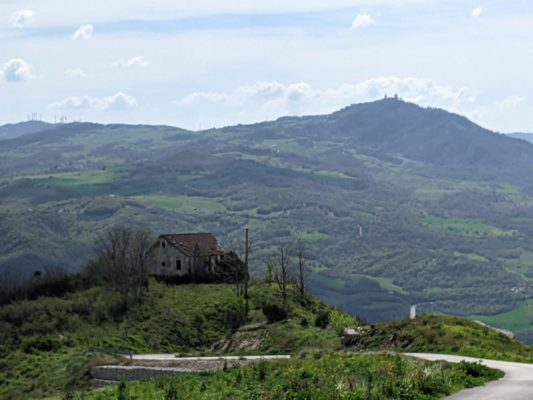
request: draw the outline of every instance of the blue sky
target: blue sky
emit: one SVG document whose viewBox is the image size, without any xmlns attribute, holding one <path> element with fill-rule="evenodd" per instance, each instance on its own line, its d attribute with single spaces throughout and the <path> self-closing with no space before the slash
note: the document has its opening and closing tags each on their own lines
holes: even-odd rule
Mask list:
<svg viewBox="0 0 533 400">
<path fill-rule="evenodd" d="M 70 120 L 164 124 L 196 129 L 273 119 L 283 115 L 300 115 L 330 112 L 352 103 L 374 100 L 395 93 L 420 105 L 440 107 L 463 114 L 484 126 L 501 132 L 532 131 L 532 122 L 533 5 L 530 1 L 347 0 L 194 1 L 158 0 L 94 0 L 90 3 L 61 0 L 3 0 L 0 4 L 0 124 L 27 119 L 27 114 L 36 113 L 49 122 L 64 115 Z"/>
</svg>

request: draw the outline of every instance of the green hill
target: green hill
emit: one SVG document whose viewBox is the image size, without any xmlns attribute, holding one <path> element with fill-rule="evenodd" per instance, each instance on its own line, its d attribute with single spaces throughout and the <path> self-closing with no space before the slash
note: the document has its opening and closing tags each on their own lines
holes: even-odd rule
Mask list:
<svg viewBox="0 0 533 400">
<path fill-rule="evenodd" d="M 338 330 L 344 326 L 357 324 L 357 320 L 331 308 L 311 297 L 307 297 L 302 305 L 293 293 L 285 304 L 280 301 L 277 289 L 263 284 L 253 285 L 250 290 L 250 311 L 247 319 L 243 314 L 243 303 L 231 285 L 192 285 L 170 286 L 153 282 L 141 301 L 133 305 L 126 316 L 121 301 L 116 293 L 97 287 L 69 294 L 62 298 L 42 297 L 36 300 L 17 302 L 0 308 L 0 386 L 0 397 L 8 399 L 35 397 L 53 393 L 66 387 L 86 384 L 89 366 L 101 361 L 101 356 L 88 354 L 90 347 L 131 350 L 138 353 L 221 354 L 213 346 L 219 342 L 219 347 L 234 335 L 238 336 L 240 327 L 255 326 L 255 344 L 253 354 L 293 353 L 306 350 L 331 350 L 339 348 Z M 266 306 L 277 306 L 285 311 L 281 321 L 268 323 L 262 309 Z M 331 313 L 331 326 L 324 329 L 315 326 L 315 319 L 323 312 Z M 243 348 L 238 354 L 247 353 Z"/>
<path fill-rule="evenodd" d="M 86 393 L 89 367 L 101 364 L 114 364 L 121 361 L 111 356 L 88 352 L 91 347 L 125 349 L 141 353 L 157 353 L 166 352 L 183 355 L 234 354 L 293 354 L 293 360 L 245 367 L 207 374 L 187 374 L 168 379 L 130 385 L 128 392 L 134 398 L 160 398 L 173 384 L 185 398 L 247 398 L 253 393 L 260 399 L 279 398 L 281 392 L 297 394 L 314 393 L 312 398 L 328 398 L 342 394 L 357 399 L 370 393 L 381 398 L 391 398 L 405 391 L 418 399 L 432 399 L 467 386 L 480 384 L 500 375 L 478 366 L 432 363 L 388 355 L 365 355 L 342 349 L 340 335 L 344 328 L 357 326 L 360 321 L 309 296 L 303 298 L 291 288 L 287 301 L 283 301 L 276 286 L 255 282 L 249 289 L 249 316 L 244 315 L 244 300 L 237 295 L 233 285 L 187 285 L 173 286 L 152 282 L 147 292 L 125 312 L 121 300 L 115 292 L 98 287 L 73 292 L 62 297 L 41 297 L 36 300 L 20 301 L 0 308 L 0 397 L 7 399 L 39 398 L 75 391 L 77 398 L 100 399 L 114 397 L 117 387 Z M 421 330 L 415 326 L 402 329 L 402 334 L 417 337 L 417 349 L 428 351 L 445 349 L 426 335 L 418 336 Z M 382 339 L 380 328 L 374 328 L 372 335 L 360 349 L 391 349 Z M 433 330 L 446 323 L 446 329 L 463 329 L 464 320 L 434 317 L 428 324 Z M 487 330 L 472 324 L 464 334 L 471 339 L 486 336 Z M 524 345 L 508 346 L 504 357 L 523 356 Z M 485 347 L 476 347 L 470 353 L 485 354 Z"/>
<path fill-rule="evenodd" d="M 240 242 L 243 228 L 248 227 L 257 247 L 251 258 L 253 274 L 262 274 L 266 260 L 273 256 L 278 245 L 301 239 L 308 248 L 309 288 L 320 298 L 370 322 L 406 317 L 411 304 L 422 304 L 421 311 L 455 313 L 462 315 L 494 314 L 512 310 L 517 303 L 533 295 L 533 248 L 529 238 L 533 235 L 533 188 L 531 181 L 533 145 L 483 129 L 460 116 L 391 99 L 352 106 L 330 115 L 296 118 L 196 132 L 161 126 L 104 125 L 83 123 L 61 125 L 0 142 L 0 275 L 4 280 L 58 267 L 76 272 L 93 256 L 94 243 L 111 226 L 122 224 L 150 229 L 154 232 L 212 231 L 226 248 L 233 248 Z"/>
<path fill-rule="evenodd" d="M 510 360 L 529 363 L 533 362 L 533 348 L 492 329 L 482 326 L 476 322 L 461 318 L 443 315 L 422 315 L 413 320 L 393 321 L 372 326 L 362 338 L 355 344 L 354 348 L 368 350 L 387 350 L 403 352 L 429 352 L 445 354 L 457 354 L 467 356 L 499 360 Z"/>
</svg>

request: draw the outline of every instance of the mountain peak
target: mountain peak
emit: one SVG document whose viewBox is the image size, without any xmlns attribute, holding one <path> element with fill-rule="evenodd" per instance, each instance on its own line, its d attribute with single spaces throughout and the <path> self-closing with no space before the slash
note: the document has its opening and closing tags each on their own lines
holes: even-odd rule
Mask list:
<svg viewBox="0 0 533 400">
<path fill-rule="evenodd" d="M 436 108 L 425 108 L 398 98 L 392 97 L 371 102 L 352 105 L 327 116 L 327 124 L 325 128 L 330 131 L 330 135 L 343 138 L 354 146 L 371 148 L 378 151 L 434 164 L 447 165 L 496 165 L 529 163 L 533 156 L 533 147 L 481 127 L 463 116 Z"/>
</svg>

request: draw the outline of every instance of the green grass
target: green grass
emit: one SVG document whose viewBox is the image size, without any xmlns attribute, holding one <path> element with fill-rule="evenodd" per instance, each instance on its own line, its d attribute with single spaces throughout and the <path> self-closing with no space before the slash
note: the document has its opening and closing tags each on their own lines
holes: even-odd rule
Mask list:
<svg viewBox="0 0 533 400">
<path fill-rule="evenodd" d="M 228 351 L 233 354 L 318 354 L 310 358 L 304 356 L 293 361 L 276 363 L 266 369 L 274 374 L 270 382 L 265 376 L 259 383 L 244 375 L 240 379 L 261 391 L 257 398 L 279 398 L 280 391 L 290 392 L 286 385 L 293 371 L 305 372 L 306 381 L 312 383 L 313 392 L 307 398 L 339 398 L 340 394 L 348 396 L 348 391 L 330 392 L 329 382 L 334 378 L 337 388 L 345 388 L 346 379 L 354 378 L 349 393 L 359 396 L 370 376 L 373 382 L 388 382 L 386 387 L 376 383 L 372 388 L 376 397 L 390 386 L 405 385 L 404 376 L 382 376 L 380 371 L 388 369 L 391 361 L 397 363 L 399 359 L 386 356 L 341 355 L 340 335 L 344 328 L 359 325 L 358 320 L 309 296 L 302 300 L 292 288 L 285 303 L 281 300 L 277 286 L 255 283 L 250 288 L 249 318 L 243 319 L 243 302 L 236 294 L 232 285 L 190 285 L 170 286 L 152 282 L 142 301 L 131 304 L 126 318 L 118 294 L 98 287 L 70 294 L 62 298 L 43 298 L 15 303 L 0 308 L 0 397 L 16 400 L 58 394 L 68 388 L 80 389 L 86 385 L 90 366 L 100 363 L 115 363 L 114 359 L 101 359 L 87 353 L 89 347 L 129 349 L 138 353 L 163 352 L 185 355 L 200 355 L 217 354 L 212 347 L 214 343 L 229 343 Z M 374 327 L 358 343 L 358 349 L 373 350 L 426 351 L 464 354 L 469 356 L 529 361 L 533 359 L 533 349 L 459 317 L 425 316 L 413 321 L 400 321 Z M 186 398 L 249 398 L 250 392 L 240 390 L 249 386 L 232 384 L 231 374 L 245 374 L 257 367 L 246 367 L 239 371 L 173 377 Z M 164 380 L 130 385 L 130 398 L 158 398 L 160 392 L 154 390 Z M 268 324 L 262 310 L 268 304 L 277 304 L 288 312 L 286 320 Z M 438 395 L 448 393 L 472 382 L 463 375 Z M 330 324 L 324 328 L 315 327 L 317 316 L 324 312 L 330 315 Z M 89 399 L 104 399 L 116 387 L 86 394 Z M 410 379 L 412 389 L 424 386 L 424 377 L 417 373 Z M 432 364 L 403 360 L 414 368 L 418 365 L 431 369 Z M 356 365 L 364 361 L 368 367 L 359 376 Z M 441 369 L 456 368 L 441 365 L 435 372 L 438 377 Z M 386 398 L 396 398 L 393 390 Z M 326 357 L 321 357 L 320 352 L 331 353 Z M 265 397 L 267 392 L 279 397 Z"/>
<path fill-rule="evenodd" d="M 233 336 L 253 340 L 256 345 L 251 348 L 242 346 L 234 352 L 241 354 L 283 354 L 320 349 L 329 351 L 340 350 L 338 331 L 343 329 L 345 324 L 352 326 L 358 324 L 357 320 L 331 308 L 310 296 L 302 303 L 298 298 L 297 293 L 291 289 L 286 304 L 280 301 L 278 287 L 255 283 L 250 288 L 250 304 L 248 318 L 243 318 L 243 302 L 235 293 L 233 285 L 188 285 L 170 286 L 152 282 L 142 301 L 131 304 L 127 317 L 116 293 L 97 287 L 67 295 L 63 298 L 43 298 L 15 303 L 0 308 L 0 398 L 23 399 L 57 393 L 67 387 L 80 387 L 87 383 L 87 369 L 99 359 L 87 353 L 89 347 L 126 349 L 139 353 L 170 353 L 188 355 L 218 354 L 211 348 L 215 343 Z M 267 324 L 261 307 L 268 304 L 278 304 L 286 310 L 288 320 Z M 331 326 L 324 330 L 314 326 L 316 316 L 323 310 L 333 315 Z M 247 324 L 256 324 L 260 327 L 253 330 L 240 332 L 239 328 Z M 66 368 L 74 361 L 76 367 Z"/>
<path fill-rule="evenodd" d="M 300 155 L 313 154 L 313 149 L 304 147 L 299 145 L 296 140 L 290 139 L 266 139 L 260 144 L 255 146 L 258 148 L 264 148 L 281 151 L 281 152 L 298 154 Z"/>
<path fill-rule="evenodd" d="M 105 170 L 95 170 L 49 174 L 26 176 L 17 177 L 17 179 L 28 179 L 40 181 L 43 181 L 49 184 L 64 187 L 72 187 L 88 185 L 98 185 L 113 182 L 119 174 L 114 169 L 107 169 Z"/>
<path fill-rule="evenodd" d="M 303 399 L 309 400 L 336 399 L 356 400 L 377 399 L 404 399 L 425 400 L 438 399 L 464 388 L 481 385 L 488 381 L 499 378 L 504 374 L 477 364 L 462 363 L 458 364 L 449 364 L 442 362 L 427 362 L 399 356 L 383 355 L 316 354 L 304 355 L 287 361 L 265 362 L 244 367 L 235 367 L 222 371 L 204 374 L 180 374 L 170 378 L 129 384 L 125 391 L 126 398 L 163 400 L 169 399 L 171 390 L 180 399 L 290 400 Z M 74 399 L 100 400 L 116 398 L 118 391 L 117 385 L 87 393 L 77 393 Z"/>
<path fill-rule="evenodd" d="M 148 205 L 166 209 L 179 213 L 190 214 L 198 213 L 205 214 L 226 210 L 223 203 L 215 199 L 201 197 L 187 196 L 152 195 L 144 195 L 140 196 L 131 196 L 130 198 L 141 203 Z"/>
<path fill-rule="evenodd" d="M 329 238 L 328 237 L 328 236 L 320 232 L 316 231 L 307 231 L 309 232 L 304 232 L 296 234 L 296 237 L 300 240 L 306 242 L 315 242 Z"/>
<path fill-rule="evenodd" d="M 13 183 L 25 180 L 29 180 L 56 187 L 78 189 L 81 187 L 100 186 L 109 184 L 116 180 L 120 176 L 120 172 L 114 169 L 109 168 L 105 170 L 90 170 L 67 172 L 36 175 L 21 175 L 8 180 L 4 179 L 0 180 L 0 183 Z"/>
<path fill-rule="evenodd" d="M 377 325 L 371 333 L 365 336 L 356 344 L 356 348 L 361 349 L 389 350 L 411 352 L 430 352 L 446 354 L 456 354 L 480 358 L 526 362 L 533 363 L 533 348 L 488 328 L 483 327 L 473 321 L 456 317 L 441 315 L 422 315 L 413 320 L 394 321 Z"/>
<path fill-rule="evenodd" d="M 526 250 L 521 250 L 519 255 L 520 256 L 514 259 L 508 259 L 506 265 L 509 270 L 517 275 L 526 282 L 533 282 L 533 252 Z"/>
<path fill-rule="evenodd" d="M 475 253 L 462 253 L 454 250 L 453 255 L 457 257 L 464 257 L 468 259 L 469 261 L 480 262 L 487 262 L 488 260 L 487 258 Z"/>
<path fill-rule="evenodd" d="M 495 237 L 512 236 L 512 231 L 503 230 L 495 226 L 489 224 L 479 219 L 446 218 L 433 216 L 425 216 L 423 220 L 425 224 L 426 224 L 431 228 L 442 233 L 453 234 L 472 237 L 482 237 L 486 236 Z"/>
<path fill-rule="evenodd" d="M 517 186 L 510 184 L 500 184 L 499 187 L 499 191 L 506 194 L 511 195 L 523 195 L 522 191 Z"/>
<path fill-rule="evenodd" d="M 533 299 L 518 302 L 516 307 L 511 311 L 490 316 L 476 315 L 471 316 L 470 318 L 481 321 L 495 327 L 510 330 L 516 333 L 522 331 L 532 330 L 533 326 Z"/>
<path fill-rule="evenodd" d="M 349 175 L 336 171 L 322 170 L 318 170 L 320 171 L 316 171 L 316 175 L 328 178 L 335 178 L 351 180 L 358 180 L 358 178 Z"/>
<path fill-rule="evenodd" d="M 405 290 L 398 286 L 394 284 L 392 279 L 388 278 L 380 277 L 378 278 L 371 278 L 376 280 L 384 290 L 386 290 L 390 292 L 398 293 L 399 294 L 406 295 L 407 293 Z"/>
</svg>

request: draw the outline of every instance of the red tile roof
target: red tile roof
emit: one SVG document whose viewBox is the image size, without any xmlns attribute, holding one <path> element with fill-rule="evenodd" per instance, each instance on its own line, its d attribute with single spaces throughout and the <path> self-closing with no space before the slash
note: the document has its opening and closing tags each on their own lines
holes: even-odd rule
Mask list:
<svg viewBox="0 0 533 400">
<path fill-rule="evenodd" d="M 164 240 L 168 243 L 176 248 L 188 257 L 193 257 L 195 252 L 195 247 L 198 246 L 199 250 L 199 256 L 215 256 L 224 254 L 224 250 L 220 245 L 215 237 L 210 233 L 188 233 L 184 234 L 168 234 L 160 235 L 159 238 Z"/>
</svg>

